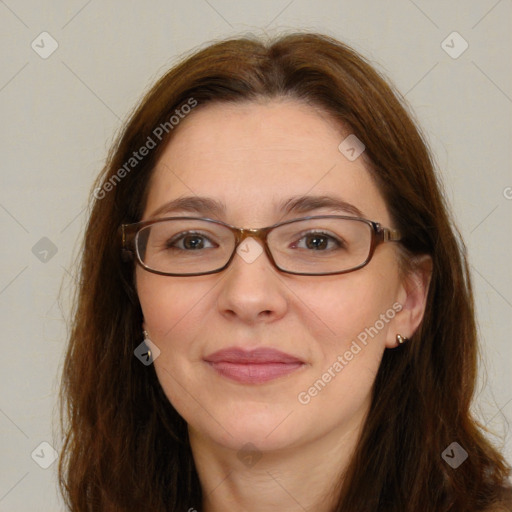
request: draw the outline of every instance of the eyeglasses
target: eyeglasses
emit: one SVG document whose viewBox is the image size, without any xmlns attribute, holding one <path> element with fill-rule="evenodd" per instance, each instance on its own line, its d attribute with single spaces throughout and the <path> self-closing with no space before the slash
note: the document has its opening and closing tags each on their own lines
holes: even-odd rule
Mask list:
<svg viewBox="0 0 512 512">
<path fill-rule="evenodd" d="M 135 255 L 139 264 L 147 271 L 157 274 L 171 276 L 195 276 L 217 273 L 227 268 L 233 259 L 241 243 L 247 238 L 252 238 L 260 241 L 270 262 L 281 272 L 307 276 L 342 274 L 360 269 L 369 263 L 377 246 L 385 242 L 398 241 L 402 238 L 398 230 L 383 227 L 378 223 L 363 218 L 331 215 L 306 217 L 290 220 L 259 229 L 238 228 L 217 220 L 191 217 L 172 217 L 121 225 L 123 254 L 131 258 Z"/>
</svg>

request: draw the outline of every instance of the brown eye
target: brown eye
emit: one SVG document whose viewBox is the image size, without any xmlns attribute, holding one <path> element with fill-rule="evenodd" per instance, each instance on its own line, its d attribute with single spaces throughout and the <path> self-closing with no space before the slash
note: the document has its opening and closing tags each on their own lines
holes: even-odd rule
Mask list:
<svg viewBox="0 0 512 512">
<path fill-rule="evenodd" d="M 190 233 L 186 234 L 186 233 L 174 237 L 167 242 L 167 247 L 171 249 L 190 250 L 197 250 L 214 247 L 214 245 L 210 242 L 208 238 L 200 234 Z"/>
<path fill-rule="evenodd" d="M 331 250 L 344 247 L 344 245 L 341 241 L 334 237 L 321 232 L 315 233 L 314 232 L 303 235 L 298 242 L 294 243 L 293 248 L 299 248 L 308 249 L 314 251 L 318 251 Z"/>
</svg>

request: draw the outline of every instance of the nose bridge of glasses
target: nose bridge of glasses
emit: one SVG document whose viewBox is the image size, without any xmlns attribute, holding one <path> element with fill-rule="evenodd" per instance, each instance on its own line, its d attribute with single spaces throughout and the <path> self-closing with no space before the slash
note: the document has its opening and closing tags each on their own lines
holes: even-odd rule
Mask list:
<svg viewBox="0 0 512 512">
<path fill-rule="evenodd" d="M 266 244 L 267 228 L 240 228 L 236 234 L 236 246 L 243 242 L 246 238 L 253 238 L 260 241 L 264 245 Z"/>
</svg>

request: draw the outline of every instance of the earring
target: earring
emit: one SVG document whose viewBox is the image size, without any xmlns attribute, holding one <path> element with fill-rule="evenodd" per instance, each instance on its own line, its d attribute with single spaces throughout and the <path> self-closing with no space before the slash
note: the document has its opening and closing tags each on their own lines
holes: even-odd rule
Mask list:
<svg viewBox="0 0 512 512">
<path fill-rule="evenodd" d="M 408 341 L 408 338 L 399 334 L 397 334 L 396 339 L 397 343 L 400 345 Z"/>
<path fill-rule="evenodd" d="M 143 330 L 144 341 L 145 340 L 149 340 L 149 335 L 147 331 L 145 330 Z"/>
</svg>

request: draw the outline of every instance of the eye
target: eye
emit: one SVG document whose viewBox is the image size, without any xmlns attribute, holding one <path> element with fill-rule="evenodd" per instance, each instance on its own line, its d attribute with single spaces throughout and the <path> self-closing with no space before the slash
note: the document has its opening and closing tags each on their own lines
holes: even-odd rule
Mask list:
<svg viewBox="0 0 512 512">
<path fill-rule="evenodd" d="M 294 248 L 310 249 L 316 251 L 332 250 L 335 249 L 344 248 L 345 244 L 339 239 L 324 232 L 311 232 L 299 235 L 301 238 L 291 246 Z"/>
<path fill-rule="evenodd" d="M 195 232 L 183 232 L 176 235 L 166 242 L 166 248 L 171 249 L 185 250 L 186 251 L 217 247 L 205 236 L 199 233 Z"/>
</svg>

